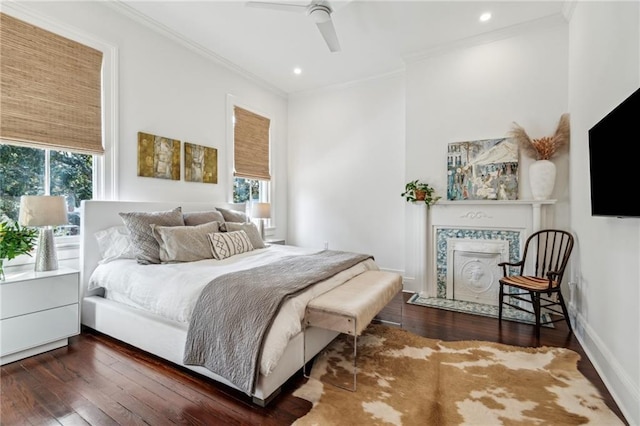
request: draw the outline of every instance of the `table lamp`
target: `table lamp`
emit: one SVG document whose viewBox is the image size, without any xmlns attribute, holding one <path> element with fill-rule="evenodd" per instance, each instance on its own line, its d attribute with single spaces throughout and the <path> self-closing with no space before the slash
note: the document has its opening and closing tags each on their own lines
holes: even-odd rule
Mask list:
<svg viewBox="0 0 640 426">
<path fill-rule="evenodd" d="M 264 219 L 268 219 L 271 217 L 270 208 L 270 203 L 253 203 L 251 207 L 251 217 L 254 218 L 260 219 L 260 233 L 263 241 L 265 237 L 264 234 Z"/>
<path fill-rule="evenodd" d="M 66 202 L 64 196 L 22 196 L 20 203 L 19 223 L 23 226 L 40 227 L 35 263 L 35 271 L 38 272 L 54 270 L 58 269 L 58 264 L 52 227 L 58 225 L 64 225 L 68 223 Z"/>
</svg>

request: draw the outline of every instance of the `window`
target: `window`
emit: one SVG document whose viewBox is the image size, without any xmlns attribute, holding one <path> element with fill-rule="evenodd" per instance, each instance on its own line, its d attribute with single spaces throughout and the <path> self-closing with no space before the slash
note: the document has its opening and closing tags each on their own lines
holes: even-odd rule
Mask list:
<svg viewBox="0 0 640 426">
<path fill-rule="evenodd" d="M 234 162 L 233 167 L 234 173 L 233 202 L 268 202 L 270 186 L 270 150 L 269 129 L 270 119 L 234 105 Z"/>
<path fill-rule="evenodd" d="M 31 15 L 25 15 L 9 6 L 1 15 L 0 35 L 3 41 L 1 45 L 0 77 L 2 85 L 0 119 L 0 215 L 17 220 L 21 195 L 64 195 L 67 201 L 69 223 L 54 229 L 56 236 L 74 236 L 79 234 L 80 226 L 79 206 L 82 200 L 112 196 L 117 184 L 111 170 L 116 153 L 115 148 L 109 150 L 108 155 L 103 155 L 117 131 L 113 113 L 115 48 L 87 37 L 87 45 L 58 34 L 70 34 L 65 28 Z M 83 38 L 75 32 L 70 36 Z"/>
<path fill-rule="evenodd" d="M 69 223 L 55 228 L 54 232 L 56 236 L 73 236 L 79 234 L 80 218 L 79 212 L 80 202 L 84 200 L 93 199 L 93 165 L 94 159 L 91 155 L 19 146 L 0 144 L 0 214 L 14 220 L 18 220 L 20 200 L 21 195 L 61 195 L 66 197 L 67 202 Z"/>
</svg>

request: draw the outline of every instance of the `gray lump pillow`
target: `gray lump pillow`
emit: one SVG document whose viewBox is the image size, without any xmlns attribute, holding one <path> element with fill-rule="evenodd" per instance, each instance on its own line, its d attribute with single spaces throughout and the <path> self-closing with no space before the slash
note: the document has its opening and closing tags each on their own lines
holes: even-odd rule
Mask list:
<svg viewBox="0 0 640 426">
<path fill-rule="evenodd" d="M 221 212 L 214 210 L 210 211 L 188 212 L 183 214 L 184 221 L 186 226 L 195 226 L 215 221 L 223 224 L 225 220 Z"/>
<path fill-rule="evenodd" d="M 172 210 L 153 212 L 133 212 L 119 213 L 123 221 L 129 232 L 131 240 L 136 256 L 137 262 L 141 264 L 157 264 L 161 263 L 159 256 L 159 245 L 152 232 L 151 224 L 162 226 L 184 226 L 184 222 L 180 206 Z"/>
<path fill-rule="evenodd" d="M 247 216 L 244 212 L 233 210 L 216 207 L 217 210 L 223 215 L 225 222 L 231 222 L 244 223 L 248 221 Z"/>
<path fill-rule="evenodd" d="M 244 230 L 252 244 L 253 248 L 256 249 L 265 248 L 266 246 L 262 239 L 259 231 L 254 223 L 242 223 L 226 222 L 226 228 L 227 232 L 230 232 Z"/>
<path fill-rule="evenodd" d="M 159 244 L 159 257 L 162 263 L 189 262 L 213 258 L 213 254 L 207 234 L 219 232 L 218 222 L 214 221 L 195 226 L 172 226 L 168 227 L 164 226 L 151 225 L 154 236 Z"/>
</svg>

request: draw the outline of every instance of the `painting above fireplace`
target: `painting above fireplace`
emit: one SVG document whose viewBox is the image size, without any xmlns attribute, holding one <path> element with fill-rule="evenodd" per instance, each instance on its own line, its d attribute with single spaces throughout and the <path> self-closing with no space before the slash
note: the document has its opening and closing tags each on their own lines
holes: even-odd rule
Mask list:
<svg viewBox="0 0 640 426">
<path fill-rule="evenodd" d="M 447 200 L 516 200 L 518 195 L 518 146 L 512 139 L 504 138 L 482 140 L 451 143 L 448 145 L 447 162 Z"/>
</svg>

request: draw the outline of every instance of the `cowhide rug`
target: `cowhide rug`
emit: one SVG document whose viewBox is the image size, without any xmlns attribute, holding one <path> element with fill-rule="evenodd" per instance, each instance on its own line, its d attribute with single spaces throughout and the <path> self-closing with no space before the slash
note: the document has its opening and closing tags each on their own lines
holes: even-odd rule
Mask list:
<svg viewBox="0 0 640 426">
<path fill-rule="evenodd" d="M 315 362 L 308 381 L 293 394 L 314 404 L 309 413 L 296 421 L 293 425 L 455 425 L 460 424 L 483 425 L 521 425 L 525 424 L 564 425 L 594 424 L 599 425 L 615 425 L 623 423 L 604 403 L 595 387 L 576 369 L 580 355 L 573 351 L 560 348 L 522 348 L 480 341 L 447 342 L 424 338 L 403 330 L 382 325 L 371 325 L 358 340 L 358 361 L 357 392 L 351 392 L 326 383 L 340 381 L 347 385 L 352 383 L 352 338 L 339 337 Z"/>
</svg>

